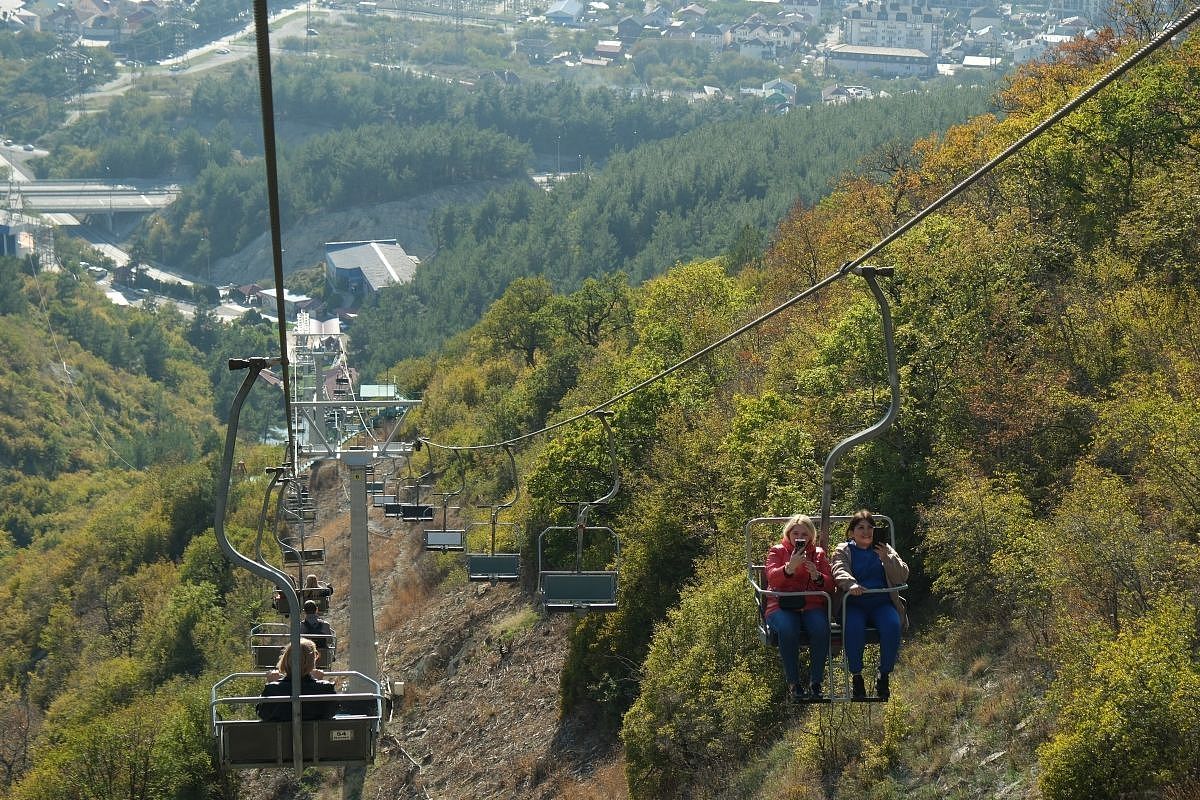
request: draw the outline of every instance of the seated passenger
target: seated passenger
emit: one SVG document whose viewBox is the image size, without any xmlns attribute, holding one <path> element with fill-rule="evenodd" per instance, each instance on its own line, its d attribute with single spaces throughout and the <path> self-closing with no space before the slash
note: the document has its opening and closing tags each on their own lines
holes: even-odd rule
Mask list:
<svg viewBox="0 0 1200 800">
<path fill-rule="evenodd" d="M 313 600 L 318 602 L 333 595 L 333 589 L 331 585 L 320 583 L 316 575 L 310 574 L 306 576 L 304 588 L 301 591 L 301 600 Z"/>
<path fill-rule="evenodd" d="M 847 667 L 851 674 L 853 699 L 866 697 L 862 669 L 868 622 L 878 630 L 880 643 L 879 671 L 875 681 L 876 695 L 886 701 L 890 694 L 889 678 L 898 656 L 902 628 L 907 626 L 907 616 L 898 592 L 864 593 L 868 589 L 884 589 L 902 584 L 908 579 L 909 567 L 887 542 L 876 541 L 873 517 L 869 509 L 855 512 L 848 524 L 848 540 L 836 546 L 832 559 L 832 576 L 840 590 L 848 593 L 843 624 L 843 643 Z"/>
<path fill-rule="evenodd" d="M 766 623 L 777 635 L 779 651 L 791 700 L 820 699 L 823 695 L 822 685 L 829 649 L 829 629 L 826 594 L 814 594 L 797 597 L 768 596 L 764 615 Z M 782 541 L 769 550 L 765 567 L 767 589 L 776 592 L 830 592 L 833 588 L 833 580 L 824 550 L 818 546 L 815 526 L 809 517 L 797 513 L 785 523 Z M 809 673 L 807 682 L 800 679 L 799 664 L 800 636 L 806 633 L 809 644 Z"/>
<path fill-rule="evenodd" d="M 335 683 L 323 680 L 323 673 L 316 669 L 317 647 L 311 639 L 300 638 L 300 695 L 336 695 Z M 291 669 L 291 657 L 292 645 L 290 641 L 283 649 L 275 672 L 271 673 L 270 678 L 280 677 L 267 683 L 262 692 L 262 697 L 290 697 L 292 692 Z M 310 701 L 302 701 L 302 720 L 330 719 L 340 710 L 337 701 Z M 256 705 L 256 712 L 261 720 L 285 722 L 292 719 L 291 705 L 287 702 L 264 702 Z"/>
<path fill-rule="evenodd" d="M 332 662 L 332 651 L 334 632 L 329 623 L 318 616 L 318 604 L 312 600 L 305 600 L 304 605 L 304 616 L 300 624 L 301 635 L 312 639 L 318 647 L 320 657 L 317 663 L 327 665 Z"/>
</svg>

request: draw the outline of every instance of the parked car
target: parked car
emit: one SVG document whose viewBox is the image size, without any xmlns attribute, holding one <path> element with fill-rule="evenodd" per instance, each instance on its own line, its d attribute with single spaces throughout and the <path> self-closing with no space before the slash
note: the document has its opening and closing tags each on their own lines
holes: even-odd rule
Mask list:
<svg viewBox="0 0 1200 800">
<path fill-rule="evenodd" d="M 35 148 L 33 144 L 26 143 L 23 147 L 24 151 L 31 152 L 35 150 Z"/>
</svg>

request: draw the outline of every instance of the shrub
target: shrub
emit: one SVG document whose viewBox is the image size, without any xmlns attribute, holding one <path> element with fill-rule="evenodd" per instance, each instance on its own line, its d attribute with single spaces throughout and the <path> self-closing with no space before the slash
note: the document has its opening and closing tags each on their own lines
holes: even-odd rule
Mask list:
<svg viewBox="0 0 1200 800">
<path fill-rule="evenodd" d="M 1053 695 L 1058 709 L 1058 732 L 1039 751 L 1042 768 L 1039 784 L 1045 800 L 1097 800 L 1136 796 L 1200 775 L 1200 766 L 1195 759 L 1195 744 L 1200 734 L 1200 667 L 1191 657 L 1197 644 L 1197 608 L 1160 600 L 1147 614 L 1094 654 L 1093 666 L 1079 674 L 1068 670 L 1057 680 Z"/>
<path fill-rule="evenodd" d="M 716 583 L 686 590 L 680 603 L 656 631 L 646 663 L 641 695 L 626 714 L 621 734 L 626 750 L 630 798 L 665 798 L 689 796 L 691 787 L 717 784 L 722 776 L 713 773 L 740 762 L 757 742 L 771 716 L 776 689 L 774 653 L 760 645 L 753 622 L 753 599 L 741 575 L 719 578 Z"/>
</svg>

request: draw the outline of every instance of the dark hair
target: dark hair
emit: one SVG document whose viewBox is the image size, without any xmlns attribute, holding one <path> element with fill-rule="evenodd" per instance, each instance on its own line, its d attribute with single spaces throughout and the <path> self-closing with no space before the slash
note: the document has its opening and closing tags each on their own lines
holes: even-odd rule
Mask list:
<svg viewBox="0 0 1200 800">
<path fill-rule="evenodd" d="M 316 614 L 318 611 L 318 607 L 316 602 L 312 600 L 307 600 L 304 604 L 304 614 Z"/>
<path fill-rule="evenodd" d="M 865 508 L 857 511 L 851 516 L 847 523 L 846 534 L 848 540 L 854 528 L 860 521 L 866 520 L 874 526 L 874 515 L 870 510 Z"/>
</svg>

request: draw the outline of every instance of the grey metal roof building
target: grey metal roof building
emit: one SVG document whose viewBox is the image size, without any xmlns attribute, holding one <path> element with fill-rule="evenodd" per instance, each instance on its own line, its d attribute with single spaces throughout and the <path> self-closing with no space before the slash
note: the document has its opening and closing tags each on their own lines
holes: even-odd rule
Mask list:
<svg viewBox="0 0 1200 800">
<path fill-rule="evenodd" d="M 326 276 L 334 287 L 367 292 L 377 291 L 387 286 L 411 281 L 419 261 L 405 252 L 396 239 L 344 242 L 328 242 L 325 246 Z"/>
</svg>

